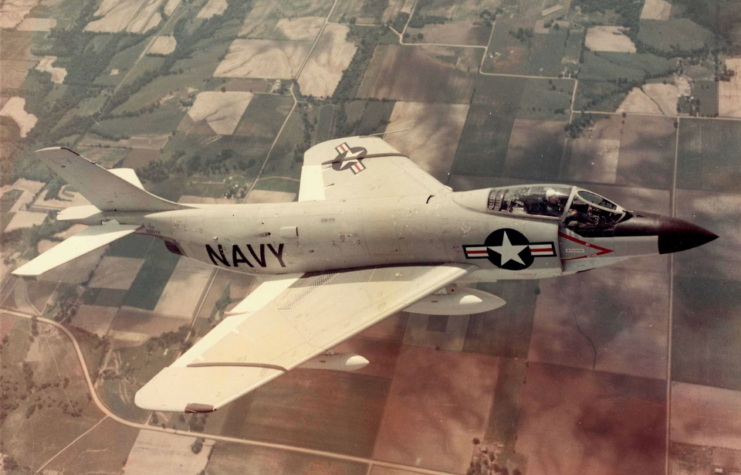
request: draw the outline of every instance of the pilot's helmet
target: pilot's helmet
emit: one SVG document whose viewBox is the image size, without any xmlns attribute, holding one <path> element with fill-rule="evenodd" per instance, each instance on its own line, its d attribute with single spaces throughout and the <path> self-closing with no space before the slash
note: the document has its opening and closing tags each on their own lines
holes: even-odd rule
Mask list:
<svg viewBox="0 0 741 475">
<path fill-rule="evenodd" d="M 545 189 L 545 197 L 548 202 L 555 205 L 561 204 L 561 200 L 560 196 L 561 196 L 565 197 L 566 196 L 559 193 L 554 189 L 549 187 Z"/>
</svg>

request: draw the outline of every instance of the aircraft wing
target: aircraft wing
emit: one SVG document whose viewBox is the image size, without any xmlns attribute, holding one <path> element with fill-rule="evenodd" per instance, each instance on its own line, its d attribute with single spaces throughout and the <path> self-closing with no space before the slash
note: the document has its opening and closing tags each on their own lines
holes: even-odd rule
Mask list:
<svg viewBox="0 0 741 475">
<path fill-rule="evenodd" d="M 170 366 L 160 372 L 136 394 L 135 402 L 139 407 L 151 410 L 185 412 L 211 412 L 270 381 L 387 317 L 407 307 L 477 268 L 471 265 L 445 264 L 373 268 L 277 277 L 263 284 L 234 309 L 248 312 L 228 317 Z"/>
<path fill-rule="evenodd" d="M 379 137 L 351 137 L 324 142 L 307 150 L 304 156 L 299 195 L 299 201 L 313 201 L 394 196 L 422 194 L 439 194 L 449 192 L 450 188 L 444 185 L 419 167 L 407 157 Z"/>
</svg>

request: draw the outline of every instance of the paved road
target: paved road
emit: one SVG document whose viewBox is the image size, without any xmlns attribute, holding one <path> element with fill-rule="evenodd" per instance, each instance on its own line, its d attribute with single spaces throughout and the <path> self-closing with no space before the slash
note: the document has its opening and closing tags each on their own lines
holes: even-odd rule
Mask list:
<svg viewBox="0 0 741 475">
<path fill-rule="evenodd" d="M 182 436 L 197 437 L 218 441 L 278 449 L 343 460 L 368 464 L 370 473 L 370 467 L 375 466 L 385 467 L 415 473 L 431 475 L 453 475 L 448 472 L 444 472 L 365 458 L 281 444 L 277 444 L 245 439 L 184 431 L 148 425 L 127 420 L 114 413 L 100 400 L 88 371 L 81 348 L 74 336 L 68 329 L 56 322 L 45 318 L 37 317 L 38 322 L 54 326 L 64 333 L 73 345 L 80 364 L 91 395 L 96 406 L 109 418 L 124 425 L 137 429 L 168 433 Z M 19 318 L 32 319 L 35 315 L 5 308 L 1 308 L 0 313 Z M 39 471 L 75 442 L 85 435 L 85 433 L 69 444 L 42 466 Z"/>
</svg>

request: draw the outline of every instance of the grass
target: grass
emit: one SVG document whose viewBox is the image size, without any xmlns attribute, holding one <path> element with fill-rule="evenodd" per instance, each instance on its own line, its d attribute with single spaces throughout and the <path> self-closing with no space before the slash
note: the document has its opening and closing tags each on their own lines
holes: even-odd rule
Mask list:
<svg viewBox="0 0 741 475">
<path fill-rule="evenodd" d="M 741 308 L 741 282 L 725 281 L 693 277 L 676 276 L 674 285 L 675 311 L 673 322 L 672 367 L 672 380 L 735 390 L 741 390 L 741 366 L 737 365 L 741 358 L 741 323 L 736 309 Z"/>
<path fill-rule="evenodd" d="M 536 75 L 550 76 L 552 77 L 556 76 L 563 71 L 562 59 L 566 51 L 567 39 L 569 34 L 567 28 L 558 29 L 551 29 L 548 34 L 539 34 L 535 36 L 529 66 L 531 74 Z"/>
<path fill-rule="evenodd" d="M 714 116 L 718 114 L 719 108 L 718 83 L 714 81 L 695 81 L 695 86 L 693 89 L 693 93 L 696 99 L 700 101 L 699 110 L 699 114 L 702 116 Z"/>
<path fill-rule="evenodd" d="M 496 295 L 508 302 L 505 306 L 497 310 L 481 314 L 472 315 L 469 320 L 464 347 L 464 351 L 490 354 L 496 356 L 527 359 L 538 291 L 538 282 L 530 280 L 520 281 L 503 281 L 495 283 L 481 283 L 476 288 Z"/>
<path fill-rule="evenodd" d="M 93 133 L 102 133 L 108 136 L 125 137 L 129 137 L 137 135 L 154 134 L 166 134 L 176 129 L 186 112 L 182 106 L 176 101 L 167 101 L 161 106 L 157 108 L 151 113 L 144 113 L 138 116 L 117 118 L 99 121 L 99 125 L 95 125 L 92 130 Z"/>
<path fill-rule="evenodd" d="M 147 310 L 154 310 L 155 307 L 165 287 L 179 260 L 179 256 L 171 253 L 160 243 L 156 243 L 158 244 L 151 247 L 145 261 L 133 282 L 128 292 L 124 301 L 124 305 Z"/>
<path fill-rule="evenodd" d="M 675 68 L 675 60 L 667 59 L 650 54 L 641 53 L 597 52 L 583 51 L 583 62 L 579 76 L 580 81 L 585 80 L 616 80 L 621 79 L 637 81 L 644 81 L 648 76 L 655 77 L 660 77 L 671 75 Z"/>
<path fill-rule="evenodd" d="M 7 213 L 20 197 L 23 193 L 23 190 L 16 189 L 12 189 L 0 196 L 0 212 Z"/>
<path fill-rule="evenodd" d="M 123 79 L 127 73 L 133 66 L 143 51 L 147 44 L 145 38 L 143 40 L 125 49 L 114 55 L 104 73 L 95 79 L 95 84 L 103 86 L 117 86 Z M 114 70 L 118 70 L 118 74 L 114 75 L 109 74 Z"/>
<path fill-rule="evenodd" d="M 702 190 L 717 192 L 738 192 L 741 179 L 741 171 L 738 166 L 738 151 L 741 146 L 741 123 L 733 121 L 714 121 L 695 119 L 683 119 L 680 126 L 677 174 L 677 184 L 678 188 Z"/>
<path fill-rule="evenodd" d="M 648 20 L 641 21 L 638 39 L 651 48 L 667 53 L 673 53 L 677 51 L 687 51 L 700 50 L 706 47 L 712 47 L 715 43 L 715 38 L 713 33 L 687 18 L 674 18 L 666 21 Z"/>
</svg>

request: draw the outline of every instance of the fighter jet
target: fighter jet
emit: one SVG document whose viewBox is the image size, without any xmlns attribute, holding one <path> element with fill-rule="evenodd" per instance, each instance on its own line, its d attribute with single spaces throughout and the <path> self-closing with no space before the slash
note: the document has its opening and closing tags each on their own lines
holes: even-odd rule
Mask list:
<svg viewBox="0 0 741 475">
<path fill-rule="evenodd" d="M 682 220 L 623 208 L 609 199 L 579 187 L 560 184 L 515 185 L 457 193 L 437 180 L 379 137 L 350 137 L 317 144 L 305 153 L 297 203 L 207 205 L 175 203 L 148 193 L 132 169 L 105 169 L 66 148 L 46 148 L 36 153 L 49 167 L 84 196 L 92 205 L 71 207 L 59 213 L 57 219 L 91 226 L 12 272 L 30 279 L 125 236 L 142 233 L 163 240 L 168 251 L 221 270 L 257 275 L 261 283 L 214 328 L 170 366 L 162 370 L 136 394 L 135 403 L 143 409 L 192 413 L 210 413 L 299 366 L 349 371 L 369 364 L 361 355 L 327 353 L 336 345 L 399 311 L 430 315 L 468 315 L 497 309 L 506 303 L 500 298 L 465 284 L 565 276 L 620 262 L 631 257 L 678 252 L 699 246 L 718 238 L 711 231 Z"/>
</svg>

